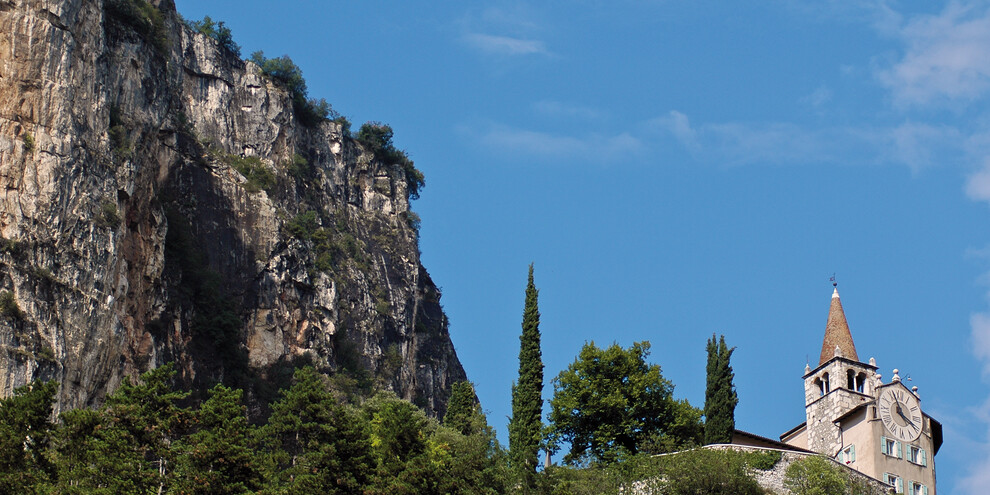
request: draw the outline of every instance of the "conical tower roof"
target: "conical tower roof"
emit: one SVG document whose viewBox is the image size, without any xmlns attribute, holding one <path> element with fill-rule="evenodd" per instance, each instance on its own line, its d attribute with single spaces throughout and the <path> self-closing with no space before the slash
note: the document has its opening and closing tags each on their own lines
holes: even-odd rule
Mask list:
<svg viewBox="0 0 990 495">
<path fill-rule="evenodd" d="M 836 348 L 838 348 L 841 356 L 858 362 L 858 357 L 852 337 L 846 320 L 837 289 L 835 288 L 832 296 L 826 328 L 819 364 L 820 365 L 833 358 L 836 354 Z"/>
</svg>

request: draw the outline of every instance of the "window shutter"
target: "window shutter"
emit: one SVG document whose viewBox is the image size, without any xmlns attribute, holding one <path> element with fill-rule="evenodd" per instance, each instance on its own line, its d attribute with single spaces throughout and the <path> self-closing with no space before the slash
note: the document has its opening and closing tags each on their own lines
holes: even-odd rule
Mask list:
<svg viewBox="0 0 990 495">
<path fill-rule="evenodd" d="M 927 467 L 927 464 L 926 453 L 924 449 L 918 449 L 920 450 L 919 455 L 920 453 L 920 461 L 922 466 Z"/>
<path fill-rule="evenodd" d="M 896 456 L 901 459 L 903 459 L 903 452 L 902 443 L 898 441 L 895 444 L 896 452 Z"/>
<path fill-rule="evenodd" d="M 897 493 L 903 493 L 903 479 L 899 477 L 897 478 L 896 479 L 896 489 Z"/>
<path fill-rule="evenodd" d="M 855 445 L 851 445 L 850 448 L 850 457 L 851 457 L 850 461 L 854 462 L 856 460 Z"/>
<path fill-rule="evenodd" d="M 888 452 L 887 445 L 887 440 L 885 436 L 881 436 L 881 450 L 883 454 L 890 454 L 890 452 Z"/>
<path fill-rule="evenodd" d="M 928 490 L 927 486 L 923 485 L 922 486 L 922 494 L 920 495 L 928 495 Z"/>
</svg>

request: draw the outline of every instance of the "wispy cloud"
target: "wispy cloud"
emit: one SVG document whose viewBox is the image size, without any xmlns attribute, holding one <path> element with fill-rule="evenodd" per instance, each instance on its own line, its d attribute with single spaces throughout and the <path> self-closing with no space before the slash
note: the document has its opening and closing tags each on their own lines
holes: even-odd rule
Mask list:
<svg viewBox="0 0 990 495">
<path fill-rule="evenodd" d="M 705 123 L 693 125 L 687 115 L 675 110 L 650 121 L 649 127 L 671 136 L 695 156 L 699 161 L 733 165 L 756 164 L 839 163 L 850 164 L 894 164 L 905 165 L 915 171 L 938 164 L 943 160 L 960 157 L 966 145 L 965 136 L 955 128 L 907 121 L 897 125 L 886 127 L 850 126 L 841 127 L 809 128 L 786 122 L 743 123 L 739 122 Z"/>
<path fill-rule="evenodd" d="M 890 66 L 879 71 L 878 78 L 891 92 L 895 102 L 901 105 L 923 105 L 972 101 L 984 97 L 990 90 L 990 23 L 990 8 L 985 4 L 979 5 L 952 1 L 940 14 L 914 17 L 895 30 L 894 35 L 902 39 L 905 45 L 905 51 L 902 57 Z"/>
<path fill-rule="evenodd" d="M 641 140 L 628 133 L 621 133 L 609 135 L 596 133 L 578 136 L 559 134 L 516 128 L 500 125 L 491 125 L 479 132 L 466 128 L 461 129 L 475 136 L 482 145 L 499 150 L 507 154 L 520 154 L 598 162 L 609 162 L 624 159 L 643 150 L 644 146 Z"/>
<path fill-rule="evenodd" d="M 813 108 L 818 111 L 822 110 L 825 105 L 831 101 L 832 97 L 832 91 L 824 85 L 817 88 L 812 93 L 801 99 L 801 102 L 809 105 Z"/>
<path fill-rule="evenodd" d="M 965 474 L 958 483 L 957 491 L 971 495 L 983 494 L 990 485 L 990 445 L 986 441 L 990 436 L 990 396 L 980 406 L 968 412 L 969 420 L 978 424 L 984 431 L 984 436 L 974 438 L 972 432 L 960 437 L 967 441 L 960 449 L 966 452 L 965 459 Z M 970 315 L 972 353 L 982 363 L 984 380 L 990 376 L 990 312 L 977 312 Z M 990 183 L 986 182 L 990 173 L 990 167 L 985 167 L 975 175 L 982 176 L 975 180 L 971 176 L 967 186 L 967 194 L 976 199 L 990 202 Z M 977 255 L 986 255 L 989 251 L 981 250 Z M 990 278 L 990 274 L 985 274 L 984 279 Z"/>
<path fill-rule="evenodd" d="M 558 118 L 589 120 L 601 118 L 602 112 L 590 107 L 549 100 L 542 100 L 533 104 L 533 108 L 537 113 L 548 116 Z"/>
<path fill-rule="evenodd" d="M 472 48 L 489 55 L 515 56 L 538 55 L 551 55 L 545 43 L 540 37 L 541 25 L 533 19 L 534 12 L 522 6 L 507 10 L 502 8 L 487 8 L 480 12 L 469 13 L 457 23 L 461 24 L 462 41 Z"/>
<path fill-rule="evenodd" d="M 537 40 L 525 39 L 479 33 L 468 33 L 464 35 L 464 40 L 470 45 L 488 54 L 507 55 L 521 55 L 548 54 L 545 44 L 541 41 Z"/>
<path fill-rule="evenodd" d="M 972 199 L 979 201 L 983 201 L 990 202 L 990 161 L 981 168 L 967 177 L 965 188 L 968 196 Z M 990 358 L 990 353 L 987 357 Z"/>
</svg>

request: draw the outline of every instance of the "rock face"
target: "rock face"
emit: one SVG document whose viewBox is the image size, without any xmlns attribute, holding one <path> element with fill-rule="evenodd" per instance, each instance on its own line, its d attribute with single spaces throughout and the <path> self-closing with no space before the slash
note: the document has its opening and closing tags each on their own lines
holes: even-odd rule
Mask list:
<svg viewBox="0 0 990 495">
<path fill-rule="evenodd" d="M 145 4 L 143 0 L 0 0 L 0 257 L 0 396 L 38 377 L 60 381 L 59 408 L 97 405 L 123 378 L 172 361 L 187 387 L 230 381 L 261 397 L 300 362 L 309 361 L 337 378 L 342 387 L 389 388 L 435 415 L 443 412 L 452 382 L 466 379 L 449 338 L 439 292 L 419 260 L 415 215 L 409 211 L 409 185 L 402 167 L 367 149 L 336 121 L 303 126 L 285 89 L 211 38 L 191 31 L 178 19 L 170 0 Z"/>
</svg>

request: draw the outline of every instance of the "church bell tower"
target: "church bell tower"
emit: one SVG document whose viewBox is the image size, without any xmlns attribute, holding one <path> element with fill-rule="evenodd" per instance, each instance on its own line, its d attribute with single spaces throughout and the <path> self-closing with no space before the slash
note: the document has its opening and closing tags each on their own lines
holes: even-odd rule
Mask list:
<svg viewBox="0 0 990 495">
<path fill-rule="evenodd" d="M 814 369 L 806 365 L 804 379 L 806 414 L 807 420 L 807 449 L 834 456 L 842 444 L 841 429 L 833 421 L 856 407 L 872 401 L 877 378 L 875 361 L 871 358 L 869 363 L 863 363 L 859 359 L 843 309 L 837 288 L 834 286 L 819 362 Z"/>
<path fill-rule="evenodd" d="M 860 361 L 843 309 L 837 288 L 834 284 L 820 357 L 816 367 L 806 364 L 803 376 L 805 397 L 806 422 L 782 434 L 781 441 L 795 447 L 816 452 L 891 486 L 895 492 L 907 495 L 936 495 L 934 458 L 942 443 L 942 425 L 923 411 L 918 386 L 908 388 L 895 369 L 889 383 L 884 383 L 873 358 L 867 363 Z"/>
</svg>

